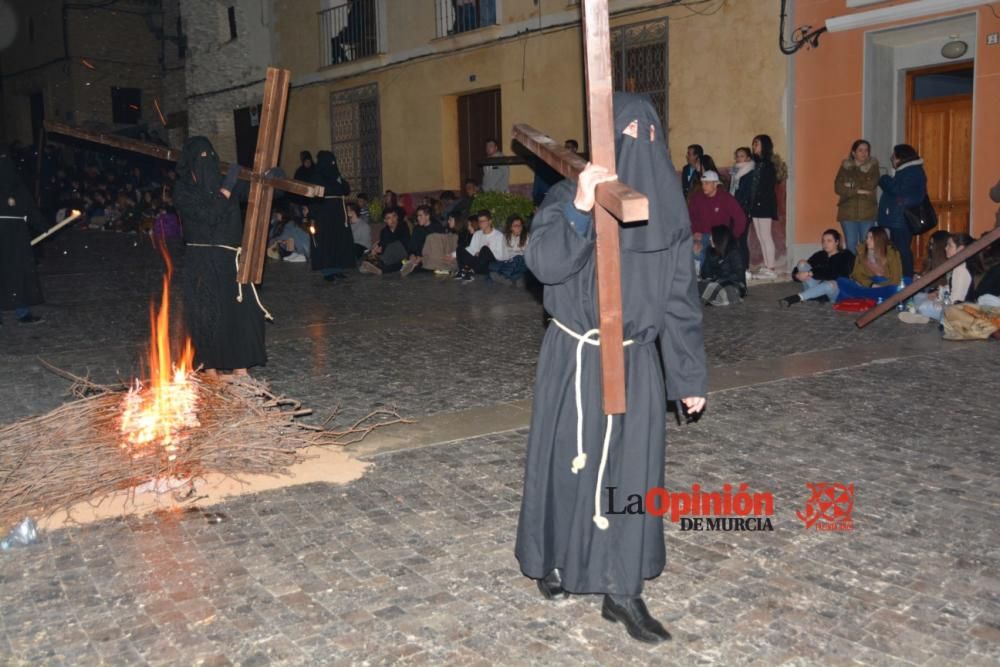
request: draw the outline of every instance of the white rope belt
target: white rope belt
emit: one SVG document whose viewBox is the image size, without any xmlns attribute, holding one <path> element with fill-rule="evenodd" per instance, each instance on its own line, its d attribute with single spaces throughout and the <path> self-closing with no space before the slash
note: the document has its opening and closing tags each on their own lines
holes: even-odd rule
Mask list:
<svg viewBox="0 0 1000 667">
<path fill-rule="evenodd" d="M 551 321 L 561 330 L 577 340 L 575 376 L 575 395 L 577 418 L 577 454 L 572 461 L 571 470 L 575 475 L 586 466 L 587 457 L 583 450 L 583 430 L 584 422 L 582 392 L 582 355 L 585 344 L 600 346 L 599 329 L 592 329 L 581 335 L 567 327 L 556 319 L 552 317 Z M 609 524 L 608 519 L 602 515 L 600 503 L 601 489 L 610 445 L 613 423 L 613 415 L 607 415 L 607 421 L 595 491 L 594 510 L 593 521 L 600 530 L 606 530 Z M 623 342 L 623 346 L 633 345 L 634 340 L 630 339 Z"/>
<path fill-rule="evenodd" d="M 237 274 L 239 273 L 240 264 L 239 264 L 242 248 L 227 245 L 217 244 L 187 243 L 186 245 L 192 247 L 220 248 L 229 250 L 235 252 L 235 262 Z M 263 306 L 255 286 L 251 281 L 250 286 L 257 304 L 267 320 L 274 320 L 273 315 Z M 237 277 L 237 296 L 236 300 L 239 304 L 243 302 L 243 295 L 242 286 Z"/>
</svg>

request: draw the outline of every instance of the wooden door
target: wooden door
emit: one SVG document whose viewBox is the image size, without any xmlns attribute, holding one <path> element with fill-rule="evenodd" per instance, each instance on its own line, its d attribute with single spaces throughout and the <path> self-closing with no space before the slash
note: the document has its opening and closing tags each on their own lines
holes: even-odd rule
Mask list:
<svg viewBox="0 0 1000 667">
<path fill-rule="evenodd" d="M 458 184 L 460 189 L 466 179 L 472 178 L 481 185 L 482 181 L 482 169 L 479 164 L 486 156 L 485 145 L 487 140 L 494 139 L 499 142 L 499 147 L 503 150 L 501 119 L 501 91 L 497 89 L 461 96 L 458 100 L 459 143 L 461 176 L 463 183 Z"/>
<path fill-rule="evenodd" d="M 972 68 L 968 64 L 913 72 L 908 77 L 908 117 L 907 140 L 923 158 L 928 181 L 928 194 L 940 219 L 936 230 L 945 230 L 954 233 L 968 233 L 970 228 L 972 97 L 971 90 Z M 921 267 L 931 232 L 915 238 L 913 250 L 917 270 Z M 937 96 L 934 91 L 951 92 L 964 89 L 962 81 L 968 81 L 969 92 Z M 938 77 L 943 83 L 922 85 L 918 77 Z"/>
</svg>

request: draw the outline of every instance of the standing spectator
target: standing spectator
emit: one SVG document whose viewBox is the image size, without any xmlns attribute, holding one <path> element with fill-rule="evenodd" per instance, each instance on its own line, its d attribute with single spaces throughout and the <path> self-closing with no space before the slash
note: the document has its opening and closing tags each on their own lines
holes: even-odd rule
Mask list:
<svg viewBox="0 0 1000 667">
<path fill-rule="evenodd" d="M 833 229 L 828 229 L 823 234 L 821 241 L 822 249 L 813 254 L 809 259 L 800 261 L 793 270 L 792 278 L 805 286 L 800 293 L 779 300 L 779 306 L 788 307 L 806 300 L 825 298 L 829 301 L 836 301 L 838 294 L 837 279 L 849 277 L 853 269 L 855 258 L 852 252 L 841 247 L 841 234 Z"/>
<path fill-rule="evenodd" d="M 495 262 L 504 257 L 505 240 L 503 233 L 494 228 L 491 213 L 487 210 L 481 210 L 477 215 L 478 230 L 474 233 L 468 247 L 458 246 L 457 255 L 459 270 L 458 278 L 465 282 L 473 282 L 475 274 L 488 274 L 490 263 Z"/>
<path fill-rule="evenodd" d="M 839 198 L 837 218 L 843 230 L 847 249 L 852 252 L 856 252 L 858 246 L 866 237 L 867 231 L 877 223 L 878 209 L 876 194 L 879 178 L 879 162 L 871 156 L 871 147 L 868 141 L 860 139 L 853 143 L 849 158 L 844 160 L 838 171 L 835 181 L 835 191 Z"/>
<path fill-rule="evenodd" d="M 314 163 L 313 158 L 310 152 L 305 150 L 300 152 L 300 165 L 294 173 L 294 179 L 297 180 L 307 182 L 311 182 L 312 175 L 314 170 Z"/>
<path fill-rule="evenodd" d="M 901 256 L 903 275 L 911 278 L 914 270 L 911 246 L 912 234 L 904 214 L 906 209 L 921 204 L 927 195 L 927 178 L 923 166 L 923 161 L 911 145 L 901 144 L 894 147 L 891 160 L 894 170 L 894 176 L 884 175 L 878 181 L 882 193 L 879 203 L 878 224 L 888 230 L 893 244 L 898 250 Z"/>
<path fill-rule="evenodd" d="M 509 188 L 509 166 L 505 165 L 483 165 L 483 185 L 482 189 L 486 192 L 508 192 Z M 500 158 L 505 156 L 499 148 L 497 140 L 492 138 L 487 141 L 485 147 L 487 158 Z"/>
<path fill-rule="evenodd" d="M 704 150 L 702 146 L 698 144 L 692 144 L 687 147 L 686 156 L 687 163 L 682 170 L 682 183 L 683 193 L 686 199 L 692 187 L 693 183 L 700 170 L 700 165 L 701 159 L 704 154 Z"/>
<path fill-rule="evenodd" d="M 759 277 L 775 277 L 776 252 L 772 234 L 772 221 L 778 217 L 776 190 L 777 173 L 773 159 L 774 155 L 773 142 L 769 135 L 763 134 L 755 137 L 752 143 L 752 149 L 755 166 L 752 177 L 750 216 L 761 247 L 764 265 L 758 272 Z"/>
<path fill-rule="evenodd" d="M 752 156 L 752 150 L 748 147 L 739 147 L 734 153 L 734 164 L 731 169 L 730 194 L 734 196 L 744 212 L 745 219 L 749 222 L 749 211 L 751 203 L 752 187 L 752 175 L 755 165 Z M 745 224 L 743 233 L 737 239 L 744 264 L 744 269 L 748 282 L 750 278 L 749 271 L 750 263 L 749 242 L 749 224 Z"/>
<path fill-rule="evenodd" d="M 746 232 L 746 216 L 736 199 L 725 190 L 720 188 L 720 178 L 716 171 L 706 171 L 701 177 L 701 188 L 697 191 L 692 191 L 688 205 L 694 241 L 694 253 L 698 268 L 703 263 L 713 227 L 721 225 L 729 229 L 734 239 L 734 247 L 739 248 L 735 241 Z"/>
</svg>

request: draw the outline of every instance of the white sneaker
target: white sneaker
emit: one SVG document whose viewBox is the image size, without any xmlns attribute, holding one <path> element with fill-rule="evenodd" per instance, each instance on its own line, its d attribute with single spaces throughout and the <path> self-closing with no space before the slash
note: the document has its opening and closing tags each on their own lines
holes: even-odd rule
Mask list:
<svg viewBox="0 0 1000 667">
<path fill-rule="evenodd" d="M 284 258 L 285 262 L 299 263 L 303 263 L 307 261 L 306 257 L 298 252 L 292 253 Z"/>
<path fill-rule="evenodd" d="M 758 270 L 757 275 L 758 278 L 774 278 L 778 275 L 774 271 L 765 267 Z"/>
<path fill-rule="evenodd" d="M 753 273 L 748 270 L 746 271 L 745 272 L 745 281 L 748 283 L 752 281 L 755 277 Z"/>
</svg>

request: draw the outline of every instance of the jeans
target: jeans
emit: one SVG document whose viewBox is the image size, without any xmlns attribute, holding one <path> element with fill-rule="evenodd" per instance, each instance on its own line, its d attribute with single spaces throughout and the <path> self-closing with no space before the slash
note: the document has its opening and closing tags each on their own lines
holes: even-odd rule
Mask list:
<svg viewBox="0 0 1000 667">
<path fill-rule="evenodd" d="M 903 277 L 912 277 L 914 272 L 913 259 L 911 248 L 911 244 L 913 236 L 908 226 L 904 223 L 902 226 L 892 225 L 884 225 L 885 229 L 889 232 L 891 241 L 900 253 L 902 265 Z"/>
<path fill-rule="evenodd" d="M 839 289 L 835 281 L 822 281 L 814 278 L 810 278 L 800 283 L 805 287 L 798 296 L 803 300 L 807 300 L 816 299 L 822 296 L 826 296 L 831 302 L 835 302 L 839 293 Z M 802 261 L 797 264 L 797 269 L 799 273 L 809 272 L 813 269 L 807 261 Z"/>
<path fill-rule="evenodd" d="M 489 271 L 498 273 L 502 276 L 511 280 L 516 280 L 524 276 L 527 272 L 526 264 L 523 256 L 516 256 L 511 259 L 504 261 L 491 262 L 489 266 Z"/>
<path fill-rule="evenodd" d="M 843 300 L 849 298 L 862 298 L 878 300 L 888 298 L 895 294 L 899 288 L 897 284 L 890 284 L 883 286 L 864 287 L 850 278 L 841 277 L 836 280 L 839 291 L 838 300 Z"/>
<path fill-rule="evenodd" d="M 868 232 L 877 222 L 873 220 L 864 220 L 860 221 L 850 220 L 846 220 L 840 222 L 844 235 L 845 248 L 855 254 L 859 244 L 865 241 Z"/>
<path fill-rule="evenodd" d="M 304 230 L 293 223 L 288 223 L 280 234 L 274 236 L 272 242 L 292 240 L 294 245 L 294 252 L 301 254 L 309 260 L 311 242 L 310 235 Z"/>
</svg>

